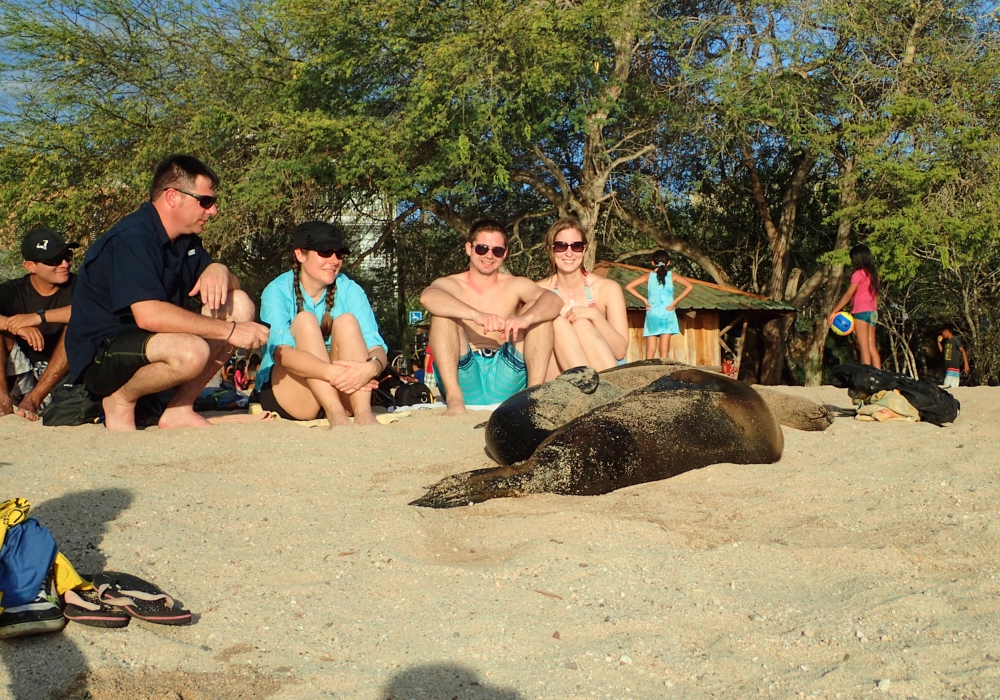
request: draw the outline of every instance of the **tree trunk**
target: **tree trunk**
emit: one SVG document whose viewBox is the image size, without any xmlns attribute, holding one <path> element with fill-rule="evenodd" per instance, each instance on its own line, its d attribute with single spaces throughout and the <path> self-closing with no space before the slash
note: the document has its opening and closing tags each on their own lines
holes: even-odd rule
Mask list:
<svg viewBox="0 0 1000 700">
<path fill-rule="evenodd" d="M 809 337 L 804 365 L 805 386 L 818 386 L 822 384 L 823 378 L 822 365 L 829 330 L 827 318 L 840 296 L 844 270 L 843 264 L 831 264 L 826 267 L 822 296 L 819 303 L 818 314 L 809 333 Z M 852 209 L 856 202 L 856 186 L 855 163 L 853 157 L 838 158 L 840 173 L 839 208 L 841 212 L 838 221 L 838 228 L 833 251 L 845 250 L 849 247 L 853 221 L 853 213 Z"/>
</svg>

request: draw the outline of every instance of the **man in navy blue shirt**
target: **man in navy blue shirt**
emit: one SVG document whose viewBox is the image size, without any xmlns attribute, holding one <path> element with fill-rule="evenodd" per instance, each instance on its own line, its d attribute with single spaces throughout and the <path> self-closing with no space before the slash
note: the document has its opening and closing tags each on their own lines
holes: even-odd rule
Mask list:
<svg viewBox="0 0 1000 700">
<path fill-rule="evenodd" d="M 70 366 L 69 379 L 75 383 L 82 381 L 93 394 L 102 397 L 106 426 L 112 430 L 135 430 L 134 406 L 140 397 L 174 387 L 177 391 L 159 420 L 158 427 L 202 427 L 210 424 L 192 408 L 197 396 L 235 347 L 260 348 L 267 340 L 268 328 L 253 322 L 256 307 L 240 288 L 238 280 L 224 265 L 212 261 L 198 235 L 210 217 L 217 213 L 215 190 L 219 180 L 212 170 L 192 156 L 174 155 L 161 162 L 154 172 L 149 201 L 119 222 L 90 247 L 78 275 L 65 344 Z"/>
</svg>

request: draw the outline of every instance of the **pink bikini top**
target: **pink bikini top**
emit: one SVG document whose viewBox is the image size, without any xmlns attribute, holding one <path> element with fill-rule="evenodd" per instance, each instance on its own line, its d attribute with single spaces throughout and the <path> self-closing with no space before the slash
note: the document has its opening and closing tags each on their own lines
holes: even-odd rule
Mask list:
<svg viewBox="0 0 1000 700">
<path fill-rule="evenodd" d="M 597 306 L 588 283 L 588 274 L 585 269 L 583 272 L 585 294 L 589 307 L 596 308 Z M 556 275 L 554 283 L 553 292 L 558 294 L 558 275 Z"/>
</svg>

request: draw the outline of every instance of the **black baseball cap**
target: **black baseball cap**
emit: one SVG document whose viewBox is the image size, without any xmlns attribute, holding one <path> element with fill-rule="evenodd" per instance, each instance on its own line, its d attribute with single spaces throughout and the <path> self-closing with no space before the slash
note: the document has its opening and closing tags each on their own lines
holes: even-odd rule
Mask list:
<svg viewBox="0 0 1000 700">
<path fill-rule="evenodd" d="M 343 231 L 338 225 L 319 221 L 300 223 L 293 231 L 293 248 L 318 251 L 339 250 L 350 252 L 343 240 L 344 236 Z"/>
<path fill-rule="evenodd" d="M 22 256 L 25 261 L 44 262 L 61 257 L 67 250 L 80 247 L 78 243 L 67 242 L 61 234 L 47 227 L 39 227 L 28 232 L 22 242 L 21 247 Z"/>
</svg>

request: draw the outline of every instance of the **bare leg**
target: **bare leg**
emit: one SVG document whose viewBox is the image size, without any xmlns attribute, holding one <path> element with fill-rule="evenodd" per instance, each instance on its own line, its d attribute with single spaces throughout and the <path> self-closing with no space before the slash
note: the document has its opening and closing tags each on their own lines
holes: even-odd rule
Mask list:
<svg viewBox="0 0 1000 700">
<path fill-rule="evenodd" d="M 288 372 L 280 362 L 273 366 L 271 378 L 272 389 L 279 404 L 294 418 L 302 420 L 312 420 L 323 409 L 331 426 L 351 425 L 338 391 L 326 379 L 301 377 Z M 296 349 L 307 353 L 327 364 L 332 362 L 318 322 L 313 314 L 308 312 L 300 312 L 291 323 L 291 332 L 296 344 Z"/>
<path fill-rule="evenodd" d="M 869 324 L 859 320 L 855 320 L 855 331 L 861 363 L 868 365 L 873 365 L 871 354 L 871 349 L 873 342 L 870 337 L 872 329 Z"/>
<path fill-rule="evenodd" d="M 565 371 L 571 368 L 588 365 L 588 357 L 575 328 L 575 324 L 571 323 L 562 316 L 558 316 L 552 321 L 553 335 L 554 356 L 558 367 L 558 371 Z M 551 369 L 547 372 L 546 379 L 555 378 L 547 376 L 551 373 Z"/>
<path fill-rule="evenodd" d="M 6 373 L 7 361 L 14 340 L 5 333 L 0 336 L 0 416 L 11 414 L 14 410 L 12 400 L 9 394 L 9 390 Z"/>
<path fill-rule="evenodd" d="M 664 360 L 669 359 L 669 350 L 672 334 L 661 334 L 659 337 L 659 348 L 660 358 Z"/>
<path fill-rule="evenodd" d="M 657 342 L 657 336 L 645 336 L 645 359 L 649 360 L 655 357 Z"/>
<path fill-rule="evenodd" d="M 585 318 L 573 322 L 572 327 L 575 335 L 586 356 L 586 364 L 598 371 L 608 369 L 617 365 L 616 359 L 607 342 L 593 323 Z"/>
<path fill-rule="evenodd" d="M 550 357 L 545 379 L 545 381 L 550 381 L 558 377 L 561 371 L 556 360 L 555 353 Z"/>
<path fill-rule="evenodd" d="M 458 382 L 458 362 L 469 346 L 464 330 L 458 323 L 449 318 L 434 316 L 431 320 L 429 336 L 429 345 L 433 350 L 435 364 L 442 383 L 447 405 L 446 415 L 452 416 L 466 414 L 466 409 L 462 392 Z"/>
<path fill-rule="evenodd" d="M 530 327 L 524 332 L 523 353 L 527 370 L 527 383 L 529 387 L 544 383 L 549 364 L 549 360 L 553 353 L 553 322 L 542 322 Z"/>
<path fill-rule="evenodd" d="M 102 402 L 105 414 L 105 425 L 109 430 L 122 431 L 136 430 L 134 411 L 137 401 L 143 396 L 190 382 L 200 375 L 211 357 L 211 350 L 207 341 L 195 335 L 174 333 L 159 333 L 152 336 L 147 343 L 146 352 L 150 364 L 140 368 L 125 385 L 112 394 L 103 398 Z"/>
<path fill-rule="evenodd" d="M 873 366 L 878 369 L 882 368 L 881 358 L 877 348 L 877 326 L 872 325 L 870 332 L 870 340 L 869 351 Z"/>
<path fill-rule="evenodd" d="M 361 362 L 367 361 L 369 351 L 357 320 L 352 314 L 342 314 L 334 320 L 331 336 L 331 359 Z M 361 390 L 348 395 L 339 392 L 342 403 L 346 401 L 350 408 L 356 425 L 379 425 L 372 412 L 371 405 L 372 392 L 368 390 Z"/>
<path fill-rule="evenodd" d="M 68 374 L 68 362 L 64 343 L 66 333 L 64 329 L 50 359 L 49 363 L 33 389 L 23 398 L 17 410 L 17 414 L 36 422 L 41 417 L 37 415 L 38 408 L 58 382 Z"/>
<path fill-rule="evenodd" d="M 163 428 L 188 427 L 206 427 L 211 424 L 193 409 L 193 404 L 210 379 L 217 374 L 234 349 L 223 340 L 206 340 L 209 350 L 209 356 L 202 369 L 194 378 L 180 385 L 158 421 L 158 427 Z M 204 306 L 201 314 L 214 318 L 241 323 L 254 320 L 256 310 L 255 306 L 247 294 L 240 290 L 232 290 L 226 304 L 214 312 Z"/>
</svg>

